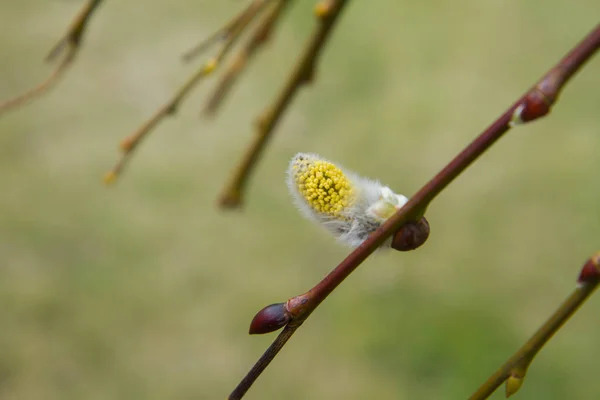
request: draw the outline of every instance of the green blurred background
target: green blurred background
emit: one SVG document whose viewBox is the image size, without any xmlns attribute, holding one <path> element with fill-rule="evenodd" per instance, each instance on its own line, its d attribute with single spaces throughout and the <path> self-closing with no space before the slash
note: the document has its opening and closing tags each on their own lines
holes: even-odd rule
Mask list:
<svg viewBox="0 0 600 400">
<path fill-rule="evenodd" d="M 250 122 L 275 97 L 313 27 L 312 1 L 295 3 L 270 46 L 255 60 L 215 120 L 200 119 L 198 114 L 215 81 L 205 82 L 183 105 L 176 117 L 165 121 L 139 149 L 121 182 L 108 190 L 100 180 L 116 159 L 118 141 L 153 113 L 202 61 L 182 66 L 179 56 L 245 5 L 234 1 L 134 1 L 106 1 L 93 17 L 79 58 L 64 80 L 46 96 L 0 118 L 0 399 L 224 399 L 275 336 L 248 337 L 248 323 L 259 308 L 306 291 L 348 254 L 348 250 L 300 216 L 291 203 L 283 178 L 288 160 L 298 151 L 316 152 L 410 196 L 599 22 L 600 4 L 597 0 L 563 1 L 352 1 L 320 62 L 316 82 L 296 99 L 251 180 L 244 209 L 236 213 L 218 210 L 215 201 L 253 133 Z M 248 393 L 247 399 L 459 399 L 468 397 L 541 323 L 572 290 L 581 262 L 600 248 L 600 170 L 600 60 L 597 56 L 572 80 L 550 117 L 512 131 L 430 206 L 431 237 L 426 246 L 413 253 L 381 253 L 370 258 L 312 316 Z M 26 0 L 0 3 L 0 100 L 17 94 L 43 79 L 52 69 L 41 60 L 68 25 L 83 2 Z M 595 399 L 600 398 L 599 297 L 593 297 L 538 356 L 517 399 Z"/>
</svg>

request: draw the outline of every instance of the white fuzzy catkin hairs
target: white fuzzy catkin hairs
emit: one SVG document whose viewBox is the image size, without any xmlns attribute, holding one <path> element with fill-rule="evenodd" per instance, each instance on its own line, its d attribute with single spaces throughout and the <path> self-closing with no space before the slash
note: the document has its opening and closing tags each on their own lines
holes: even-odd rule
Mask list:
<svg viewBox="0 0 600 400">
<path fill-rule="evenodd" d="M 361 177 L 315 154 L 307 153 L 298 153 L 292 159 L 288 169 L 287 183 L 297 205 L 303 215 L 323 226 L 329 231 L 340 241 L 352 247 L 357 247 L 376 229 L 408 201 L 407 197 L 395 193 L 389 188 L 376 181 Z M 392 239 L 388 239 L 381 247 L 390 247 Z"/>
</svg>

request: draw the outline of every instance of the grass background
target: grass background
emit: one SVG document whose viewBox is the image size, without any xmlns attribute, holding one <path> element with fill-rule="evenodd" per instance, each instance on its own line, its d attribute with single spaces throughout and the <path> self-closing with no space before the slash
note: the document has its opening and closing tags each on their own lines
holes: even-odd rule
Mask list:
<svg viewBox="0 0 600 400">
<path fill-rule="evenodd" d="M 215 120 L 199 120 L 199 110 L 215 82 L 207 82 L 185 102 L 176 117 L 164 122 L 140 148 L 124 178 L 109 190 L 99 180 L 116 159 L 117 142 L 150 115 L 197 67 L 180 63 L 178 56 L 244 6 L 241 2 L 108 0 L 95 14 L 77 62 L 57 88 L 39 100 L 0 118 L 0 399 L 209 399 L 226 397 L 274 336 L 249 337 L 246 332 L 252 315 L 264 305 L 289 298 L 308 289 L 349 252 L 301 217 L 291 204 L 283 179 L 288 160 L 298 151 L 316 152 L 366 176 L 376 177 L 399 192 L 410 196 L 599 22 L 600 3 L 595 0 L 530 2 L 514 1 L 355 1 L 350 4 L 322 59 L 315 84 L 296 98 L 252 179 L 242 212 L 221 212 L 215 200 L 251 136 L 250 122 L 274 97 L 312 29 L 311 2 L 296 2 L 271 44 L 251 66 Z M 539 325 L 571 291 L 581 263 L 599 249 L 600 60 L 596 56 L 567 87 L 551 117 L 512 131 L 441 196 L 427 214 L 433 230 L 427 245 L 415 253 L 374 255 L 313 315 L 250 391 L 247 399 L 461 399 L 471 394 Z M 51 69 L 41 59 L 65 29 L 83 2 L 24 0 L 0 4 L 0 99 L 15 95 L 44 78 Z M 518 399 L 597 399 L 600 392 L 598 342 L 600 297 L 594 297 L 536 358 Z"/>
</svg>

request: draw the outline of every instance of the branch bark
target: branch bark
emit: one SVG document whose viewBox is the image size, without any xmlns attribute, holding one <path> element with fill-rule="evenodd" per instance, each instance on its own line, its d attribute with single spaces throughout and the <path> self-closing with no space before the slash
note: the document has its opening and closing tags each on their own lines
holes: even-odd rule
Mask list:
<svg viewBox="0 0 600 400">
<path fill-rule="evenodd" d="M 266 333 L 285 326 L 283 330 L 230 395 L 229 400 L 241 399 L 247 391 L 301 325 L 320 304 L 364 261 L 388 238 L 405 224 L 419 219 L 425 212 L 430 203 L 469 166 L 511 128 L 540 118 L 548 114 L 563 87 L 569 80 L 592 56 L 600 46 L 600 24 L 578 44 L 528 91 L 416 193 L 409 201 L 348 256 L 318 284 L 307 292 L 282 303 L 265 307 L 254 318 L 251 324 L 251 333 Z M 279 313 L 272 311 L 280 309 Z"/>
</svg>

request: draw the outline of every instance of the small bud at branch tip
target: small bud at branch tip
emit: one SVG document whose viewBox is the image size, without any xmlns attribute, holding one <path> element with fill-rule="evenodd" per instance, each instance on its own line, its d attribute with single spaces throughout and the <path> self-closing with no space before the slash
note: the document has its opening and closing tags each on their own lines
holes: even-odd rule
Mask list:
<svg viewBox="0 0 600 400">
<path fill-rule="evenodd" d="M 111 172 L 106 173 L 103 178 L 103 181 L 105 185 L 112 185 L 116 180 L 117 175 L 116 174 L 114 171 L 109 171 Z"/>
<path fill-rule="evenodd" d="M 132 147 L 135 142 L 135 139 L 131 137 L 128 137 L 120 141 L 119 147 L 122 152 L 126 152 L 130 151 Z"/>
<path fill-rule="evenodd" d="M 578 279 L 578 284 L 583 285 L 591 283 L 597 283 L 600 279 L 600 253 L 597 253 L 589 259 L 587 261 L 583 266 L 580 272 Z"/>
<path fill-rule="evenodd" d="M 263 334 L 272 332 L 280 329 L 286 325 L 289 321 L 290 317 L 285 308 L 284 303 L 276 303 L 268 306 L 259 311 L 253 319 L 250 325 L 249 334 Z"/>
<path fill-rule="evenodd" d="M 324 0 L 322 1 L 321 1 L 315 5 L 314 14 L 319 18 L 323 18 L 328 16 L 331 10 L 331 0 Z"/>
</svg>

